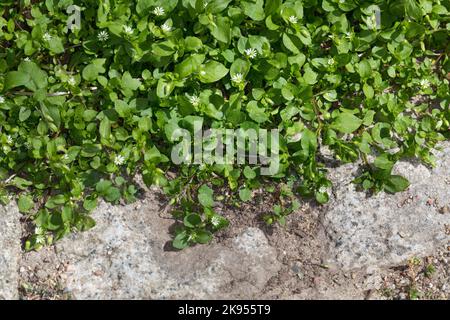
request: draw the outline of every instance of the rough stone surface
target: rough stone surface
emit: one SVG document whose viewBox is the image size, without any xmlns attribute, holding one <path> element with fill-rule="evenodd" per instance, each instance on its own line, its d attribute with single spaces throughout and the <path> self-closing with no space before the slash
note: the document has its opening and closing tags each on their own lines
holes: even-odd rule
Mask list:
<svg viewBox="0 0 450 320">
<path fill-rule="evenodd" d="M 239 209 L 223 206 L 216 209 L 230 219 L 231 225 L 209 245 L 200 245 L 180 251 L 172 251 L 170 241 L 174 222 L 169 215 L 161 216 L 165 202 L 157 192 L 147 192 L 143 199 L 132 205 L 114 206 L 104 203 L 92 214 L 98 225 L 89 232 L 72 234 L 55 245 L 38 252 L 24 253 L 20 251 L 21 228 L 20 215 L 14 205 L 0 208 L 0 299 L 20 298 L 27 299 L 228 299 L 377 299 L 410 297 L 411 288 L 420 289 L 421 297 L 449 299 L 450 279 L 449 275 L 450 251 L 447 245 L 450 233 L 450 143 L 445 143 L 443 152 L 438 152 L 438 166 L 432 170 L 415 162 L 400 162 L 395 171 L 409 178 L 411 185 L 407 191 L 395 195 L 381 194 L 370 196 L 356 190 L 351 181 L 359 168 L 353 164 L 330 169 L 334 187 L 330 203 L 323 208 L 307 202 L 298 212 L 288 217 L 286 226 L 266 227 L 258 216 L 271 210 L 273 204 L 267 194 L 261 193 L 260 200 L 245 204 Z M 411 264 L 408 260 L 413 257 L 423 257 Z M 430 264 L 435 271 L 430 275 Z"/>
<path fill-rule="evenodd" d="M 226 243 L 189 248 L 181 252 L 165 250 L 170 239 L 168 232 L 171 221 L 160 218 L 151 200 L 140 204 L 138 209 L 132 206 L 120 207 L 102 204 L 94 215 L 98 225 L 92 231 L 74 235 L 57 244 L 58 257 L 62 260 L 69 261 L 67 272 L 66 290 L 75 299 L 167 299 L 184 298 L 188 299 L 203 298 L 257 298 L 256 294 L 261 291 L 272 275 L 280 269 L 280 264 L 276 259 L 276 250 L 268 245 L 267 239 L 262 231 L 256 228 L 249 228 L 239 236 Z"/>
<path fill-rule="evenodd" d="M 437 152 L 438 160 L 436 168 L 430 169 L 416 162 L 400 162 L 395 168 L 396 173 L 406 177 L 411 181 L 411 186 L 407 191 L 393 195 L 383 193 L 373 196 L 368 196 L 364 193 L 355 190 L 355 185 L 351 183 L 357 168 L 353 165 L 342 166 L 332 172 L 332 179 L 334 183 L 333 198 L 324 210 L 323 225 L 330 240 L 329 247 L 329 261 L 347 270 L 357 268 L 375 266 L 391 266 L 399 263 L 413 256 L 421 256 L 429 254 L 449 241 L 449 237 L 445 232 L 446 225 L 450 225 L 450 214 L 445 210 L 450 204 L 450 144 L 445 142 L 443 151 Z"/>
<path fill-rule="evenodd" d="M 21 256 L 20 239 L 21 235 L 20 214 L 14 205 L 9 205 L 5 207 L 0 205 L 0 299 L 16 299 L 18 296 L 18 264 Z"/>
</svg>

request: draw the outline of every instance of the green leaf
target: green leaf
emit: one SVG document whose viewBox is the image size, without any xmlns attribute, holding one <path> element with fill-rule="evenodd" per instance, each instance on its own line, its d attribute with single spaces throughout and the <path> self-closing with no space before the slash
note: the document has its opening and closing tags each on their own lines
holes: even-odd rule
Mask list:
<svg viewBox="0 0 450 320">
<path fill-rule="evenodd" d="M 251 66 L 250 62 L 247 61 L 239 58 L 240 59 L 236 59 L 232 64 L 230 68 L 230 73 L 231 75 L 235 75 L 239 73 L 243 75 L 244 76 L 246 76 L 249 71 Z"/>
<path fill-rule="evenodd" d="M 97 144 L 86 144 L 82 146 L 81 156 L 86 157 L 93 157 L 98 154 L 101 150 L 101 145 Z"/>
<path fill-rule="evenodd" d="M 298 38 L 293 35 L 287 34 L 288 33 L 283 33 L 282 40 L 285 47 L 293 53 L 299 55 L 297 54 L 301 54 L 301 43 Z"/>
<path fill-rule="evenodd" d="M 97 206 L 98 201 L 97 198 L 88 198 L 84 200 L 83 204 L 83 208 L 89 212 L 93 211 Z"/>
<path fill-rule="evenodd" d="M 5 82 L 5 90 L 10 89 L 15 87 L 24 86 L 30 90 L 35 91 L 45 88 L 47 85 L 47 74 L 43 71 L 33 62 L 28 61 L 24 61 L 18 66 L 18 71 L 14 71 L 10 72 L 6 75 Z"/>
<path fill-rule="evenodd" d="M 200 81 L 204 83 L 212 83 L 218 81 L 224 77 L 228 74 L 228 69 L 222 64 L 218 62 L 214 61 L 210 61 L 204 65 L 200 70 L 199 77 Z"/>
<path fill-rule="evenodd" d="M 179 64 L 175 66 L 175 71 L 180 76 L 178 77 L 183 78 L 187 77 L 193 73 L 198 71 L 199 68 L 205 59 L 205 55 L 201 54 L 193 54 L 187 58 L 182 62 Z"/>
<path fill-rule="evenodd" d="M 64 223 L 70 223 L 72 221 L 73 217 L 73 212 L 72 208 L 68 207 L 69 206 L 64 206 L 61 213 L 61 217 Z"/>
<path fill-rule="evenodd" d="M 111 133 L 111 124 L 110 120 L 106 117 L 100 122 L 100 126 L 99 129 L 100 135 L 103 139 L 107 139 L 110 137 Z"/>
<path fill-rule="evenodd" d="M 194 228 L 198 226 L 202 223 L 202 221 L 201 217 L 197 214 L 188 214 L 184 219 L 184 224 L 185 226 L 190 228 Z"/>
<path fill-rule="evenodd" d="M 61 117 L 59 108 L 56 106 L 51 105 L 44 103 L 40 102 L 40 110 L 43 116 L 47 121 L 48 124 L 52 124 L 54 125 L 49 127 L 55 132 L 57 131 L 61 124 Z"/>
<path fill-rule="evenodd" d="M 58 207 L 66 202 L 65 196 L 63 194 L 59 194 L 51 197 L 46 201 L 45 206 L 50 209 L 54 209 L 54 208 Z"/>
<path fill-rule="evenodd" d="M 131 74 L 129 72 L 125 72 L 122 77 L 121 83 L 122 87 L 122 88 L 127 89 L 133 91 L 137 90 L 141 84 L 141 81 L 138 79 L 132 78 Z"/>
<path fill-rule="evenodd" d="M 28 61 L 23 61 L 19 66 L 18 71 L 21 72 L 29 74 L 31 78 L 31 83 L 29 83 L 26 87 L 33 91 L 37 91 L 37 90 L 46 88 L 48 83 L 47 82 L 47 75 L 36 63 Z"/>
<path fill-rule="evenodd" d="M 371 86 L 366 83 L 363 86 L 363 91 L 365 95 L 368 99 L 370 99 L 374 97 L 374 91 L 372 87 L 373 86 Z"/>
<path fill-rule="evenodd" d="M 309 67 L 305 67 L 305 71 L 303 75 L 303 78 L 306 83 L 311 85 L 316 83 L 317 81 L 317 73 L 316 73 Z"/>
<path fill-rule="evenodd" d="M 331 127 L 343 133 L 347 133 L 348 134 L 353 132 L 357 130 L 361 125 L 363 121 L 354 115 L 350 113 L 346 112 L 341 112 L 335 119 L 333 122 Z"/>
<path fill-rule="evenodd" d="M 413 50 L 413 49 L 412 45 L 405 40 L 401 42 L 400 43 L 392 42 L 387 45 L 389 52 L 391 52 L 397 59 L 401 61 L 405 60 L 412 54 Z"/>
<path fill-rule="evenodd" d="M 54 212 L 56 213 L 51 213 L 47 222 L 46 228 L 49 230 L 54 231 L 55 231 L 63 227 L 64 226 L 64 222 L 63 221 L 60 213 L 58 213 Z"/>
<path fill-rule="evenodd" d="M 397 175 L 391 175 L 385 183 L 384 188 L 384 190 L 390 193 L 393 193 L 405 191 L 409 186 L 410 184 L 408 180 L 401 176 Z"/>
<path fill-rule="evenodd" d="M 309 30 L 306 28 L 301 26 L 300 31 L 297 35 L 301 42 L 306 46 L 310 46 L 312 42 L 311 36 Z"/>
<path fill-rule="evenodd" d="M 125 118 L 127 118 L 130 112 L 131 108 L 128 103 L 125 102 L 125 101 L 117 99 L 114 103 L 115 104 L 114 109 L 120 117 Z"/>
<path fill-rule="evenodd" d="M 250 101 L 247 105 L 247 111 L 251 119 L 258 123 L 263 123 L 267 121 L 268 117 L 264 109 L 259 107 L 258 102 L 253 100 L 254 101 Z"/>
<path fill-rule="evenodd" d="M 227 44 L 230 42 L 231 38 L 231 24 L 229 19 L 221 16 L 216 19 L 215 23 L 209 26 L 212 36 L 219 41 Z"/>
<path fill-rule="evenodd" d="M 360 76 L 362 79 L 366 79 L 370 77 L 372 72 L 371 66 L 368 60 L 363 60 L 359 62 L 358 67 L 358 72 Z"/>
<path fill-rule="evenodd" d="M 252 196 L 251 190 L 247 189 L 249 188 L 244 188 L 239 190 L 239 196 L 241 200 L 245 202 L 250 200 Z"/>
<path fill-rule="evenodd" d="M 141 130 L 146 131 L 150 131 L 152 127 L 152 123 L 151 119 L 147 117 L 142 117 L 144 118 L 139 119 L 138 124 L 138 126 Z"/>
<path fill-rule="evenodd" d="M 392 144 L 391 135 L 391 127 L 388 123 L 378 122 L 373 127 L 371 131 L 374 141 L 380 144 L 388 147 Z"/>
<path fill-rule="evenodd" d="M 32 182 L 22 178 L 16 176 L 8 183 L 13 186 L 14 186 L 19 189 L 24 190 L 25 190 L 30 186 L 34 184 Z"/>
<path fill-rule="evenodd" d="M 250 180 L 255 178 L 256 176 L 256 175 L 255 171 L 248 166 L 245 166 L 244 170 L 243 172 L 245 177 Z"/>
<path fill-rule="evenodd" d="M 416 20 L 420 20 L 422 18 L 423 14 L 422 10 L 416 0 L 404 0 L 405 4 L 405 6 L 406 14 L 410 17 Z"/>
<path fill-rule="evenodd" d="M 202 2 L 201 5 L 206 6 L 206 8 L 207 12 L 212 13 L 219 13 L 224 10 L 228 7 L 230 2 L 232 2 L 232 0 L 210 0 L 212 1 Z"/>
<path fill-rule="evenodd" d="M 376 112 L 372 110 L 368 110 L 364 117 L 363 121 L 363 125 L 368 126 L 369 126 L 373 123 Z"/>
<path fill-rule="evenodd" d="M 282 1 L 283 0 L 266 0 L 265 3 L 264 12 L 265 10 L 266 15 L 270 15 L 274 13 L 280 8 Z"/>
<path fill-rule="evenodd" d="M 324 204 L 328 202 L 329 201 L 329 197 L 328 193 L 324 192 L 316 192 L 315 197 L 316 201 L 321 204 Z"/>
<path fill-rule="evenodd" d="M 337 101 L 337 94 L 335 90 L 332 90 L 327 92 L 323 95 L 326 100 L 331 102 L 336 101 Z"/>
<path fill-rule="evenodd" d="M 169 96 L 171 94 L 175 87 L 174 83 L 171 81 L 162 78 L 158 81 L 156 93 L 159 98 L 165 98 Z"/>
<path fill-rule="evenodd" d="M 34 206 L 34 202 L 31 196 L 25 195 L 21 194 L 23 195 L 20 195 L 17 203 L 18 205 L 19 211 L 23 213 L 28 213 Z"/>
<path fill-rule="evenodd" d="M 148 12 L 151 7 L 151 6 L 155 5 L 155 2 L 157 1 L 151 0 L 137 0 L 136 8 L 136 12 L 141 15 L 141 14 Z"/>
<path fill-rule="evenodd" d="M 83 215 L 79 218 L 80 220 L 78 224 L 77 223 L 79 231 L 85 231 L 90 229 L 94 227 L 96 224 L 95 220 L 91 217 L 84 215 Z"/>
<path fill-rule="evenodd" d="M 198 193 L 198 199 L 201 205 L 202 205 L 205 207 L 212 207 L 214 204 L 213 194 L 213 190 L 206 185 L 203 185 L 199 188 Z"/>
<path fill-rule="evenodd" d="M 103 58 L 101 59 L 95 59 L 88 65 L 83 69 L 82 74 L 83 78 L 88 81 L 93 81 L 97 79 L 98 75 L 105 72 L 107 70 L 103 67 L 106 61 L 107 60 Z"/>
<path fill-rule="evenodd" d="M 105 200 L 109 202 L 114 202 L 118 201 L 121 197 L 120 191 L 118 188 L 114 187 L 109 187 L 104 194 Z"/>
<path fill-rule="evenodd" d="M 106 193 L 107 190 L 112 186 L 112 182 L 108 180 L 100 180 L 96 185 L 96 191 L 102 194 Z"/>
<path fill-rule="evenodd" d="M 188 237 L 188 236 L 185 231 L 182 232 L 177 234 L 172 243 L 173 247 L 177 249 L 181 250 L 189 246 Z"/>
<path fill-rule="evenodd" d="M 253 0 L 249 1 L 241 1 L 241 5 L 243 9 L 245 15 L 249 16 L 252 20 L 259 21 L 264 20 L 265 16 L 264 7 L 263 9 L 264 4 L 264 0 Z"/>
<path fill-rule="evenodd" d="M 317 137 L 316 133 L 308 129 L 305 129 L 302 134 L 301 141 L 302 149 L 308 152 L 308 154 L 315 151 L 316 150 L 318 146 Z"/>
<path fill-rule="evenodd" d="M 19 120 L 22 122 L 26 121 L 30 116 L 32 112 L 31 113 L 31 109 L 25 107 L 21 107 L 19 113 Z"/>
<path fill-rule="evenodd" d="M 210 242 L 212 238 L 212 233 L 206 230 L 198 230 L 196 234 L 196 242 L 200 243 L 201 244 L 206 244 Z"/>
<path fill-rule="evenodd" d="M 49 47 L 50 51 L 54 54 L 60 54 L 64 52 L 65 51 L 64 48 L 62 41 L 59 37 L 52 37 L 48 42 Z"/>
<path fill-rule="evenodd" d="M 185 50 L 188 51 L 196 51 L 202 48 L 203 45 L 202 40 L 196 37 L 189 36 L 184 39 L 185 46 Z"/>
<path fill-rule="evenodd" d="M 21 86 L 25 86 L 28 87 L 30 82 L 31 82 L 31 78 L 30 74 L 23 72 L 16 71 L 12 71 L 7 74 L 5 78 L 5 90 Z"/>
<path fill-rule="evenodd" d="M 389 158 L 388 154 L 382 154 L 376 158 L 374 162 L 374 165 L 378 168 L 385 170 L 391 170 L 394 164 Z"/>
<path fill-rule="evenodd" d="M 172 42 L 168 41 L 162 41 L 164 42 L 157 43 L 153 43 L 152 46 L 152 53 L 157 56 L 163 57 L 170 56 L 174 54 L 176 50 L 175 51 L 174 45 Z"/>
</svg>

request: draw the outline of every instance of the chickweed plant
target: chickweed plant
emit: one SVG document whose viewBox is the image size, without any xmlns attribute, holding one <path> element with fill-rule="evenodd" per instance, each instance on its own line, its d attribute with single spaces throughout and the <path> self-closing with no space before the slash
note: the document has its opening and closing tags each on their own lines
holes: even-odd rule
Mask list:
<svg viewBox="0 0 450 320">
<path fill-rule="evenodd" d="M 12 198 L 35 225 L 35 230 L 25 243 L 25 250 L 39 249 L 75 230 L 86 230 L 96 225 L 90 215 L 101 199 L 114 204 L 133 202 L 140 193 L 134 178 L 139 174 L 147 185 L 158 185 L 170 197 L 174 215 L 181 223 L 174 235 L 173 246 L 180 249 L 193 244 L 210 242 L 214 232 L 230 223 L 213 209 L 218 201 L 229 201 L 222 190 L 228 190 L 233 203 L 251 201 L 255 189 L 275 192 L 280 200 L 263 218 L 268 224 L 284 223 L 285 217 L 297 208 L 299 198 L 311 198 L 320 203 L 328 202 L 331 184 L 323 153 L 341 163 L 360 162 L 363 171 L 354 181 L 367 192 L 400 192 L 410 186 L 406 179 L 392 173 L 393 166 L 401 157 L 417 158 L 432 167 L 434 160 L 432 152 L 438 142 L 449 138 L 449 98 L 450 62 L 449 58 L 450 0 L 243 0 L 2 0 L 0 4 L 0 201 L 5 204 Z M 226 161 L 212 161 L 204 154 L 218 152 L 218 145 L 227 145 Z M 203 156 L 195 158 L 198 152 L 184 153 L 188 136 L 191 145 L 198 144 Z M 276 138 L 256 139 L 247 132 L 277 132 Z M 258 153 L 237 160 L 238 151 L 249 151 L 256 146 Z M 177 151 L 193 161 L 173 161 L 173 149 Z M 277 164 L 269 174 L 262 174 L 262 168 L 272 165 L 274 152 Z M 221 130 L 221 135 L 197 134 L 212 129 Z M 247 138 L 237 142 L 236 135 Z"/>
</svg>

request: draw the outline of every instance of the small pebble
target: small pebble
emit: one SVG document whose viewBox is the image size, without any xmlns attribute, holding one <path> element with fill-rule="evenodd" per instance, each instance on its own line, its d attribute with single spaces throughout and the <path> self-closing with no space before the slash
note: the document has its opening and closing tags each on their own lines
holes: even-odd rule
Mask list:
<svg viewBox="0 0 450 320">
<path fill-rule="evenodd" d="M 439 213 L 442 214 L 446 214 L 450 213 L 450 207 L 447 205 L 444 206 L 439 209 Z"/>
</svg>

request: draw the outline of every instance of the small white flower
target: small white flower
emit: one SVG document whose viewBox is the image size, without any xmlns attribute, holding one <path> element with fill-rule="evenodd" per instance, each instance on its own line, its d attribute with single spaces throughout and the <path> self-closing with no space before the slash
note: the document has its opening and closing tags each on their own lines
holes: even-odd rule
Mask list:
<svg viewBox="0 0 450 320">
<path fill-rule="evenodd" d="M 43 229 L 39 226 L 36 226 L 34 231 L 35 233 L 35 234 L 39 235 L 43 233 Z"/>
<path fill-rule="evenodd" d="M 53 38 L 52 37 L 48 32 L 43 35 L 43 40 L 45 41 L 49 41 Z"/>
<path fill-rule="evenodd" d="M 190 96 L 189 95 L 189 99 L 188 97 L 190 103 L 194 106 L 196 107 L 197 106 L 200 104 L 200 98 L 198 96 L 194 95 Z"/>
<path fill-rule="evenodd" d="M 156 7 L 153 11 L 153 13 L 157 16 L 162 16 L 166 13 L 165 12 L 164 8 L 160 7 Z"/>
<path fill-rule="evenodd" d="M 114 164 L 118 166 L 120 166 L 124 164 L 125 160 L 125 158 L 121 155 L 117 155 L 114 160 Z"/>
<path fill-rule="evenodd" d="M 68 154 L 64 154 L 62 157 L 62 160 L 67 161 L 69 160 L 69 158 Z"/>
<path fill-rule="evenodd" d="M 237 73 L 237 74 L 232 75 L 231 79 L 233 82 L 240 83 L 243 81 L 243 75 L 241 73 Z"/>
<path fill-rule="evenodd" d="M 427 79 L 424 79 L 420 80 L 420 86 L 424 89 L 426 89 L 430 87 L 430 83 Z"/>
<path fill-rule="evenodd" d="M 11 136 L 9 134 L 6 138 L 6 140 L 7 144 L 11 144 L 9 145 L 13 144 L 13 140 Z"/>
<path fill-rule="evenodd" d="M 161 29 L 165 32 L 170 32 L 172 28 L 166 23 L 164 23 L 161 27 Z"/>
<path fill-rule="evenodd" d="M 5 102 L 5 98 L 2 96 L 0 96 L 0 104 L 3 104 Z"/>
<path fill-rule="evenodd" d="M 353 37 L 353 33 L 349 31 L 344 34 L 347 36 L 344 36 L 348 39 L 352 39 Z"/>
<path fill-rule="evenodd" d="M 125 33 L 129 35 L 131 35 L 133 32 L 134 31 L 133 28 L 132 28 L 129 26 L 124 26 L 123 28 Z"/>
<path fill-rule="evenodd" d="M 288 18 L 290 23 L 295 24 L 298 22 L 298 18 L 295 16 L 291 16 Z"/>
<path fill-rule="evenodd" d="M 231 80 L 236 83 L 242 83 L 243 79 L 243 75 L 240 73 L 235 73 L 237 74 L 233 74 L 231 77 Z"/>
<path fill-rule="evenodd" d="M 69 81 L 67 81 L 69 85 L 74 86 L 76 83 L 76 79 L 72 76 L 67 80 Z"/>
<path fill-rule="evenodd" d="M 250 48 L 245 50 L 244 51 L 245 55 L 251 59 L 253 59 L 257 56 L 257 52 L 256 49 L 252 48 Z"/>
<path fill-rule="evenodd" d="M 28 57 L 27 57 L 25 58 L 24 59 L 25 62 L 29 62 L 32 60 Z"/>
<path fill-rule="evenodd" d="M 102 42 L 107 41 L 109 37 L 109 35 L 107 31 L 103 30 L 104 31 L 99 32 L 97 36 L 98 40 Z"/>
<path fill-rule="evenodd" d="M 329 58 L 328 61 L 328 65 L 333 65 L 335 62 L 336 61 L 332 58 Z"/>
<path fill-rule="evenodd" d="M 43 244 L 41 245 L 45 244 L 46 240 L 45 242 L 45 237 L 41 235 L 38 235 L 36 238 L 36 244 Z"/>
<path fill-rule="evenodd" d="M 211 224 L 215 227 L 219 226 L 221 222 L 221 220 L 219 216 L 213 216 L 211 220 Z"/>
</svg>

